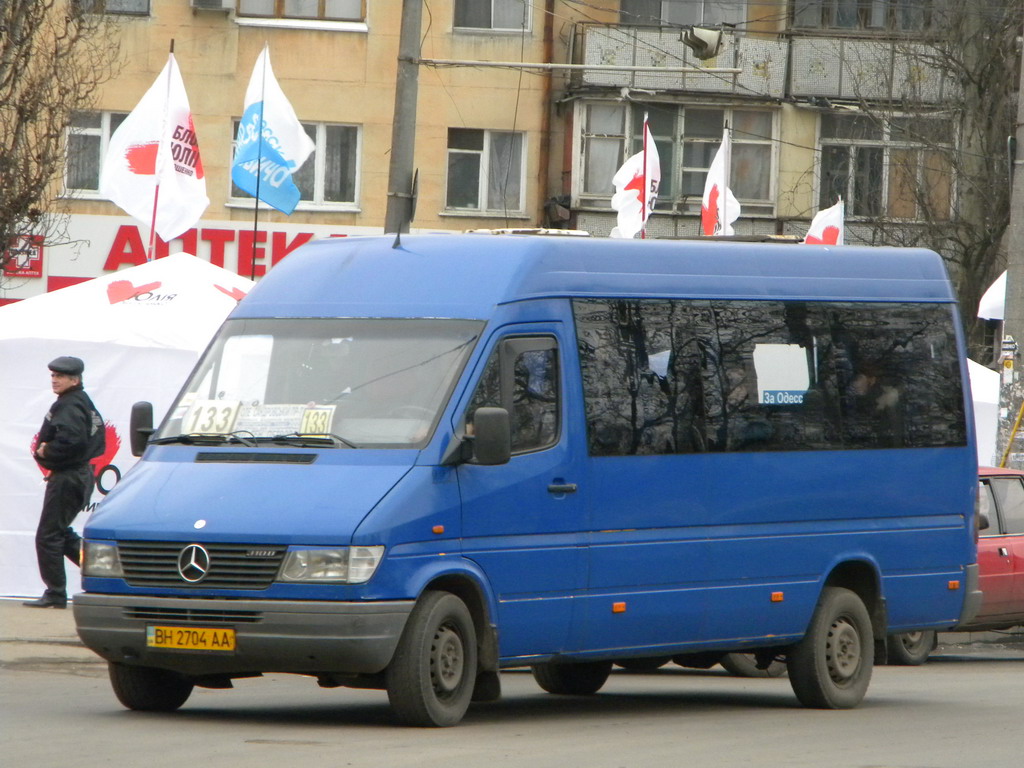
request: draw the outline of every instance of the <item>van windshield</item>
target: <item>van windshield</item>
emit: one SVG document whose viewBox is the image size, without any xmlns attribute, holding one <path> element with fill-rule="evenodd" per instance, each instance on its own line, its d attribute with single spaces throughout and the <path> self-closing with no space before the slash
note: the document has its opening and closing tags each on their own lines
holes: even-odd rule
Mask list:
<svg viewBox="0 0 1024 768">
<path fill-rule="evenodd" d="M 153 442 L 238 442 L 252 446 L 266 441 L 344 447 L 421 448 L 429 438 L 484 323 L 476 321 L 433 319 L 333 319 L 235 319 L 225 323 L 173 406 Z"/>
</svg>

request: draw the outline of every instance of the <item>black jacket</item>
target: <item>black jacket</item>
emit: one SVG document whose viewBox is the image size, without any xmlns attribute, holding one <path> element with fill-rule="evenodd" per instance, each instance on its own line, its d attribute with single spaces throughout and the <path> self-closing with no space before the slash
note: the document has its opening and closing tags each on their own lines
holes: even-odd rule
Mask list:
<svg viewBox="0 0 1024 768">
<path fill-rule="evenodd" d="M 46 443 L 45 457 L 35 457 L 41 466 L 50 470 L 61 470 L 84 466 L 91 459 L 102 454 L 105 449 L 105 428 L 103 420 L 83 388 L 79 385 L 66 391 L 57 398 L 46 415 L 39 433 L 38 443 Z"/>
</svg>

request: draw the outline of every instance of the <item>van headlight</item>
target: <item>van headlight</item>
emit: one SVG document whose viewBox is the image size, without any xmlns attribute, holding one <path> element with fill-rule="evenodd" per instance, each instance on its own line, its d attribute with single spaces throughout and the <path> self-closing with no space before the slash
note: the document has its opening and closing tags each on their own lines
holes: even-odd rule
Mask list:
<svg viewBox="0 0 1024 768">
<path fill-rule="evenodd" d="M 373 575 L 383 556 L 384 546 L 355 546 L 332 548 L 290 548 L 285 557 L 277 581 L 316 583 L 328 582 L 335 583 L 358 584 L 367 582 Z"/>
<path fill-rule="evenodd" d="M 85 540 L 82 547 L 81 568 L 82 575 L 87 577 L 110 578 L 123 578 L 123 571 L 116 544 L 97 541 Z"/>
</svg>

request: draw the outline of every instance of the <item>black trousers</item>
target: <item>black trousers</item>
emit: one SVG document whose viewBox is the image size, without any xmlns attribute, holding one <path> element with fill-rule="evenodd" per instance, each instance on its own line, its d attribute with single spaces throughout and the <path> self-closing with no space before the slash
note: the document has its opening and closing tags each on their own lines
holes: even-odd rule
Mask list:
<svg viewBox="0 0 1024 768">
<path fill-rule="evenodd" d="M 52 471 L 48 477 L 42 510 L 36 536 L 36 551 L 41 578 L 46 586 L 45 596 L 58 600 L 67 600 L 66 584 L 67 579 L 63 560 L 65 556 L 77 565 L 79 561 L 80 537 L 70 526 L 77 515 L 86 505 L 92 493 L 94 482 L 91 466 L 87 465 L 80 468 Z"/>
</svg>

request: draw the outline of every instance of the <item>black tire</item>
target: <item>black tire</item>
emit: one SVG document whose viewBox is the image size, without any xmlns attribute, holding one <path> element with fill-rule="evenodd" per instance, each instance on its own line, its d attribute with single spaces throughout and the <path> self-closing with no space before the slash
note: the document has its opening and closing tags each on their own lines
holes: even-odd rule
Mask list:
<svg viewBox="0 0 1024 768">
<path fill-rule="evenodd" d="M 190 696 L 194 687 L 190 681 L 179 674 L 166 670 L 108 662 L 108 671 L 113 691 L 123 706 L 131 710 L 168 712 L 179 709 Z"/>
<path fill-rule="evenodd" d="M 776 678 L 785 674 L 787 670 L 786 663 L 779 660 L 773 660 L 766 669 L 758 668 L 755 654 L 743 653 L 726 653 L 720 661 L 721 666 L 734 676 L 750 678 Z"/>
<path fill-rule="evenodd" d="M 872 675 L 874 652 L 871 622 L 866 608 L 857 594 L 844 588 L 826 587 L 820 597 L 806 635 L 788 654 L 788 671 L 791 685 L 798 699 L 804 706 L 825 709 L 843 709 L 856 707 L 863 699 Z"/>
<path fill-rule="evenodd" d="M 643 657 L 641 658 L 635 658 L 616 660 L 615 665 L 630 671 L 642 672 L 655 671 L 671 661 L 671 657 Z"/>
<path fill-rule="evenodd" d="M 600 690 L 609 676 L 613 664 L 609 660 L 600 662 L 566 663 L 547 663 L 535 665 L 531 667 L 534 678 L 543 690 L 553 694 L 566 695 L 591 695 Z"/>
<path fill-rule="evenodd" d="M 888 664 L 902 666 L 917 666 L 923 664 L 937 644 L 937 633 L 933 631 L 918 631 L 893 635 L 887 637 Z"/>
<path fill-rule="evenodd" d="M 411 613 L 385 677 L 389 702 L 398 719 L 405 725 L 429 727 L 446 727 L 458 724 L 467 710 L 472 697 L 477 673 L 477 644 L 475 630 L 470 612 L 460 598 L 450 593 L 438 591 L 428 591 L 423 594 Z"/>
</svg>

